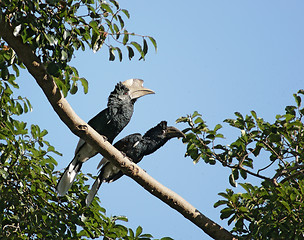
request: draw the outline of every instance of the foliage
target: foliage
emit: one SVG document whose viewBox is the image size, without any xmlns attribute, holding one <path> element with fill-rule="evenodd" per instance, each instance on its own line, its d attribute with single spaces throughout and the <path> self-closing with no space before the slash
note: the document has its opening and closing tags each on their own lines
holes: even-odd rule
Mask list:
<svg viewBox="0 0 304 240">
<path fill-rule="evenodd" d="M 302 218 L 303 214 L 304 174 L 304 125 L 303 121 L 304 109 L 301 105 L 304 93 L 303 89 L 294 95 L 296 106 L 286 106 L 284 115 L 277 115 L 274 123 L 266 122 L 253 111 L 248 115 L 244 116 L 236 111 L 236 119 L 225 119 L 226 123 L 240 131 L 240 136 L 228 146 L 218 143 L 218 140 L 225 137 L 218 131 L 223 127 L 219 124 L 213 129 L 209 129 L 199 113 L 195 113 L 186 117 L 181 117 L 176 121 L 187 123 L 188 127 L 183 131 L 187 133 L 184 141 L 187 145 L 186 156 L 190 156 L 196 164 L 202 158 L 206 163 L 214 165 L 217 161 L 232 170 L 229 179 L 230 184 L 235 187 L 240 177 L 245 180 L 249 174 L 262 180 L 261 186 L 254 186 L 249 183 L 240 183 L 241 187 L 245 190 L 245 193 L 236 193 L 228 188 L 225 193 L 219 193 L 226 199 L 216 202 L 215 207 L 222 205 L 226 206 L 221 211 L 221 219 L 229 218 L 228 223 L 235 223 L 233 230 L 245 239 L 302 239 L 304 235 L 304 224 Z M 259 166 L 261 162 L 265 165 L 261 168 L 255 167 Z M 270 175 L 262 174 L 267 169 Z"/>
<path fill-rule="evenodd" d="M 111 0 L 108 3 L 101 0 L 69 0 L 65 1 L 59 0 L 48 0 L 44 1 L 38 0 L 4 0 L 0 2 L 0 17 L 2 24 L 7 21 L 14 27 L 14 35 L 22 38 L 23 43 L 29 44 L 36 54 L 45 65 L 48 71 L 54 78 L 58 86 L 62 91 L 65 97 L 69 92 L 74 95 L 78 89 L 78 81 L 82 84 L 85 94 L 88 90 L 88 83 L 86 79 L 79 77 L 77 69 L 67 64 L 71 61 L 75 50 L 85 50 L 86 46 L 95 52 L 101 49 L 102 45 L 108 47 L 109 51 L 109 60 L 113 61 L 117 55 L 121 62 L 123 57 L 121 48 L 116 44 L 124 46 L 128 54 L 128 58 L 131 59 L 135 56 L 135 50 L 139 53 L 140 59 L 144 59 L 148 51 L 148 46 L 147 39 L 151 42 L 155 49 L 157 48 L 156 42 L 153 37 L 137 35 L 128 31 L 125 27 L 125 20 L 131 17 L 127 9 L 122 9 L 117 1 Z M 1 62 L 1 77 L 7 80 L 10 76 L 8 67 L 13 66 L 14 71 L 19 71 L 17 67 L 23 67 L 12 49 L 5 45 L 1 41 L 1 49 L 7 52 Z M 132 38 L 137 37 L 142 38 L 142 45 Z"/>
<path fill-rule="evenodd" d="M 38 125 L 27 126 L 25 122 L 17 120 L 17 116 L 32 109 L 30 102 L 26 98 L 18 97 L 13 99 L 13 92 L 7 81 L 0 80 L 0 103 L 1 107 L 0 118 L 1 125 L 0 132 L 0 224 L 1 230 L 0 239 L 45 239 L 94 238 L 107 235 L 107 239 L 152 239 L 152 234 L 142 234 L 142 228 L 138 227 L 135 232 L 118 223 L 118 221 L 127 221 L 127 218 L 122 216 L 110 217 L 105 216 L 105 209 L 99 206 L 98 199 L 94 200 L 90 208 L 85 207 L 84 200 L 88 193 L 89 187 L 85 184 L 86 176 L 80 173 L 68 196 L 59 198 L 55 190 L 58 174 L 53 170 L 57 163 L 52 155 L 60 155 L 49 142 L 45 140 L 47 130 L 41 130 Z"/>
<path fill-rule="evenodd" d="M 120 224 L 127 221 L 127 217 L 121 216 L 106 217 L 105 210 L 98 204 L 100 200 L 96 197 L 89 208 L 85 206 L 84 202 L 90 186 L 85 185 L 86 176 L 80 173 L 67 196 L 59 198 L 55 187 L 58 181 L 59 174 L 53 170 L 57 164 L 55 159 L 56 155 L 61 155 L 46 139 L 47 131 L 34 124 L 30 126 L 25 122 L 21 121 L 22 114 L 32 111 L 32 107 L 28 99 L 20 96 L 14 97 L 14 89 L 19 88 L 15 78 L 20 76 L 20 69 L 25 67 L 12 48 L 0 39 L 0 143 L 0 219 L 0 239 L 84 239 L 102 237 L 106 239 L 147 240 L 153 238 L 151 234 L 144 234 L 141 226 L 137 227 L 135 231 Z M 14 35 L 20 38 L 24 44 L 29 45 L 45 66 L 49 74 L 53 77 L 65 96 L 69 93 L 74 94 L 78 91 L 78 81 L 82 84 L 85 94 L 88 90 L 88 83 L 86 79 L 80 78 L 76 69 L 68 64 L 73 56 L 75 50 L 89 48 L 96 52 L 103 46 L 108 47 L 110 55 L 109 60 L 114 60 L 117 52 L 120 62 L 122 58 L 122 51 L 119 47 L 111 45 L 111 41 L 126 48 L 130 60 L 135 56 L 134 49 L 140 53 L 140 59 L 144 59 L 148 51 L 147 39 L 151 42 L 156 49 L 156 42 L 152 37 L 137 35 L 126 30 L 124 21 L 131 16 L 126 9 L 122 9 L 115 0 L 103 1 L 83 0 L 75 1 L 48 0 L 44 1 L 36 0 L 5 0 L 0 2 L 0 24 L 10 24 L 14 30 Z M 142 46 L 131 38 L 140 37 L 143 41 Z"/>
</svg>

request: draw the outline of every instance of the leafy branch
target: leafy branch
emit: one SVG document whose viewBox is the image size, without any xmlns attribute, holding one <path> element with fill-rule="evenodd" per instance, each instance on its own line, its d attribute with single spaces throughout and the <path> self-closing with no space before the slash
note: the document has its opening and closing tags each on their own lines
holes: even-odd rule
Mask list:
<svg viewBox="0 0 304 240">
<path fill-rule="evenodd" d="M 247 115 L 244 118 L 240 113 L 236 112 L 237 119 L 227 119 L 223 121 L 229 124 L 229 125 L 240 130 L 241 135 L 233 142 L 228 146 L 221 144 L 215 144 L 216 140 L 225 138 L 219 131 L 223 127 L 219 123 L 214 129 L 210 130 L 198 112 L 195 112 L 191 115 L 179 118 L 176 122 L 183 122 L 189 126 L 183 131 L 187 133 L 184 142 L 187 143 L 187 149 L 186 156 L 190 156 L 196 164 L 201 158 L 207 163 L 214 165 L 216 160 L 224 166 L 232 169 L 232 173 L 229 178 L 231 185 L 236 187 L 236 182 L 240 174 L 245 180 L 248 174 L 269 181 L 277 186 L 277 178 L 294 171 L 293 164 L 299 164 L 299 159 L 303 159 L 303 154 L 299 147 L 302 139 L 304 126 L 301 121 L 304 111 L 300 106 L 301 100 L 300 96 L 304 94 L 301 89 L 296 96 L 298 106 L 289 106 L 285 108 L 286 115 L 278 115 L 275 123 L 271 124 L 258 117 L 254 111 L 251 111 L 251 116 Z M 248 168 L 253 169 L 253 158 L 260 156 L 264 157 L 267 152 L 270 155 L 268 164 L 254 172 Z M 278 159 L 280 168 L 274 176 L 270 177 L 260 174 L 260 172 L 270 168 Z"/>
<path fill-rule="evenodd" d="M 63 122 L 68 126 L 71 131 L 84 140 L 123 171 L 125 174 L 133 179 L 147 190 L 153 195 L 160 199 L 172 208 L 176 210 L 209 235 L 217 239 L 235 239 L 231 233 L 208 218 L 180 196 L 175 193 L 158 182 L 150 176 L 143 170 L 124 156 L 86 123 L 78 117 L 62 94 L 55 81 L 54 77 L 41 62 L 39 57 L 32 51 L 31 46 L 23 42 L 22 37 L 18 35 L 14 36 L 14 29 L 11 22 L 0 17 L 0 35 L 10 46 L 16 53 L 22 62 L 41 88 L 55 111 Z M 83 199 L 83 193 L 79 192 L 79 199 Z M 94 200 L 92 206 L 94 209 L 97 204 Z M 71 230 L 76 232 L 76 226 Z M 73 201 L 67 203 L 72 205 Z M 78 199 L 77 204 L 81 204 Z M 98 235 L 98 230 L 94 228 Z M 79 211 L 76 215 L 79 216 Z M 74 226 L 70 224 L 71 228 Z"/>
<path fill-rule="evenodd" d="M 245 180 L 249 174 L 262 180 L 262 187 L 256 187 L 249 183 L 239 183 L 246 193 L 235 193 L 230 189 L 218 194 L 225 200 L 219 200 L 213 207 L 225 206 L 221 211 L 221 219 L 229 218 L 228 224 L 234 223 L 233 232 L 237 233 L 241 239 L 258 239 L 279 238 L 288 232 L 290 239 L 295 239 L 299 236 L 303 236 L 304 230 L 301 218 L 304 207 L 303 201 L 304 187 L 304 125 L 303 121 L 304 109 L 301 105 L 304 94 L 304 90 L 300 90 L 294 95 L 296 106 L 286 106 L 284 115 L 277 115 L 274 123 L 266 122 L 253 111 L 248 115 L 244 116 L 236 111 L 236 119 L 225 119 L 226 123 L 240 131 L 240 136 L 228 146 L 217 142 L 225 137 L 219 131 L 222 127 L 219 123 L 213 130 L 209 129 L 199 113 L 195 112 L 191 115 L 179 118 L 177 122 L 187 123 L 187 128 L 183 131 L 187 134 L 184 140 L 187 146 L 186 156 L 190 156 L 195 164 L 202 159 L 207 163 L 213 165 L 218 162 L 232 170 L 228 180 L 234 188 L 240 176 Z M 259 168 L 254 165 L 257 161 L 262 162 L 258 159 L 263 159 L 264 166 Z M 260 174 L 268 168 L 268 175 Z M 287 231 L 285 226 L 289 226 Z"/>
<path fill-rule="evenodd" d="M 148 51 L 148 46 L 147 39 L 157 50 L 157 44 L 153 37 L 131 33 L 129 33 L 125 26 L 125 18 L 131 18 L 128 10 L 122 9 L 117 1 L 112 0 L 107 3 L 101 0 L 93 1 L 90 0 L 68 1 L 51 0 L 44 3 L 39 0 L 30 1 L 26 0 L 18 1 L 9 1 L 9 5 L 6 1 L 0 1 L 0 16 L 3 22 L 9 22 L 13 28 L 13 32 L 14 36 L 20 36 L 24 44 L 28 44 L 39 58 L 40 61 L 44 63 L 48 72 L 55 80 L 65 97 L 68 93 L 75 94 L 78 90 L 78 86 L 79 80 L 86 94 L 88 91 L 88 81 L 84 78 L 79 76 L 75 68 L 69 65 L 75 51 L 80 49 L 84 51 L 88 47 L 95 52 L 99 51 L 104 45 L 108 47 L 109 51 L 109 60 L 114 61 L 116 51 L 121 62 L 123 58 L 121 47 L 112 44 L 110 39 L 126 48 L 130 61 L 135 55 L 136 50 L 140 55 L 139 60 L 144 59 Z M 2 78 L 13 82 L 15 78 L 14 74 L 9 73 L 11 66 L 18 76 L 20 67 L 24 68 L 13 50 L 2 41 L 0 41 L 0 51 L 7 51 L 3 58 L 0 66 Z M 130 37 L 139 37 L 143 39 L 142 45 L 132 38 Z"/>
</svg>

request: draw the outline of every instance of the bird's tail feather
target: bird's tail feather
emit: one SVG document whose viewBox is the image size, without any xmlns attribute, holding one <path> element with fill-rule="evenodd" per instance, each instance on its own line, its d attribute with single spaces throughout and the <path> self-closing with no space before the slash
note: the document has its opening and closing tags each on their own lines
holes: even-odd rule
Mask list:
<svg viewBox="0 0 304 240">
<path fill-rule="evenodd" d="M 85 200 L 86 206 L 89 206 L 93 200 L 103 181 L 100 176 L 100 174 L 96 179 L 88 195 Z"/>
<path fill-rule="evenodd" d="M 97 169 L 99 169 L 100 168 L 108 162 L 109 162 L 107 158 L 103 157 L 99 164 L 98 163 Z"/>
<path fill-rule="evenodd" d="M 74 158 L 65 170 L 60 179 L 57 185 L 57 191 L 60 196 L 64 196 L 67 193 L 71 186 L 77 174 L 80 170 L 82 165 L 82 162 L 76 160 L 78 159 Z"/>
</svg>

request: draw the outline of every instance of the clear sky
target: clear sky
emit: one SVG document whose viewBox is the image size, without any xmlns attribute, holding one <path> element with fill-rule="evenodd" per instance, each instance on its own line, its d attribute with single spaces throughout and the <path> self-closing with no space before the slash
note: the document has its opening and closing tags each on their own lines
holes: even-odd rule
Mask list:
<svg viewBox="0 0 304 240">
<path fill-rule="evenodd" d="M 81 93 L 68 96 L 68 100 L 78 115 L 86 121 L 106 107 L 108 96 L 117 82 L 132 78 L 144 78 L 144 85 L 157 93 L 138 99 L 132 121 L 115 140 L 136 132 L 143 133 L 163 119 L 170 125 L 183 129 L 184 125 L 175 123 L 176 118 L 192 113 L 196 110 L 201 113 L 209 126 L 213 127 L 219 123 L 223 124 L 227 143 L 235 138 L 238 133 L 222 121 L 226 118 L 233 118 L 235 110 L 248 115 L 252 109 L 265 120 L 273 121 L 276 114 L 284 113 L 284 107 L 293 103 L 293 93 L 304 87 L 304 44 L 303 26 L 304 20 L 304 2 L 300 0 L 289 1 L 283 0 L 254 1 L 242 0 L 220 1 L 216 0 L 172 1 L 164 1 L 120 0 L 121 7 L 128 9 L 132 18 L 126 21 L 127 29 L 131 32 L 153 36 L 158 42 L 158 53 L 153 52 L 152 45 L 145 61 L 127 60 L 126 53 L 123 62 L 109 62 L 106 48 L 95 54 L 89 51 L 76 53 L 72 63 L 89 82 L 89 93 L 85 95 Z M 153 155 L 145 157 L 140 164 L 148 173 L 163 184 L 179 194 L 212 220 L 229 229 L 225 221 L 220 220 L 219 208 L 213 208 L 213 204 L 221 198 L 216 194 L 230 187 L 228 180 L 230 169 L 224 169 L 219 163 L 212 167 L 202 162 L 194 165 L 190 158 L 184 158 L 186 145 L 174 138 Z M 102 185 L 99 191 L 102 206 L 106 208 L 108 215 L 126 215 L 129 219 L 128 226 L 133 228 L 139 225 L 143 227 L 145 233 L 150 233 L 157 238 L 168 236 L 178 240 L 189 239 L 210 239 L 208 236 L 181 215 L 148 193 L 131 179 L 124 177 L 113 183 Z M 24 79 L 20 82 L 20 94 L 28 96 L 34 107 L 33 112 L 26 115 L 25 119 L 38 124 L 49 131 L 48 139 L 64 157 L 57 157 L 58 165 L 57 169 L 61 170 L 71 161 L 78 140 L 58 118 L 31 76 L 23 75 Z M 96 167 L 101 157 L 97 156 L 84 165 L 83 172 L 97 174 Z"/>
</svg>

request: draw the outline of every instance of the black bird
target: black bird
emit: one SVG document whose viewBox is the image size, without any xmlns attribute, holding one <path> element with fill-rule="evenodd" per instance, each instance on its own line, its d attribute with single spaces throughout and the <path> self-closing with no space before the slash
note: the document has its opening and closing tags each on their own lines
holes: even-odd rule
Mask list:
<svg viewBox="0 0 304 240">
<path fill-rule="evenodd" d="M 134 104 L 138 98 L 148 94 L 152 94 L 155 93 L 151 90 L 143 87 L 143 80 L 137 79 L 130 79 L 123 82 L 119 82 L 109 96 L 108 101 L 107 108 L 99 113 L 87 123 L 100 134 L 106 137 L 109 142 L 112 143 L 114 139 L 123 129 L 129 122 L 133 114 Z M 70 163 L 65 170 L 58 183 L 57 188 L 59 195 L 65 195 L 71 186 L 78 172 L 80 171 L 82 164 L 98 153 L 92 147 L 80 138 L 75 151 L 74 159 Z"/>
<path fill-rule="evenodd" d="M 141 134 L 137 133 L 129 135 L 115 143 L 114 146 L 128 157 L 135 163 L 140 162 L 145 155 L 151 154 L 163 146 L 166 142 L 172 138 L 177 137 L 184 137 L 184 134 L 176 128 L 171 126 L 167 126 L 167 121 L 162 121 L 156 126 L 147 131 L 143 137 Z M 97 168 L 102 167 L 98 176 L 93 185 L 91 190 L 88 195 L 86 199 L 86 205 L 89 206 L 97 192 L 99 188 L 103 182 L 112 182 L 118 179 L 124 175 L 122 171 L 110 162 L 104 157 L 99 164 Z"/>
</svg>

